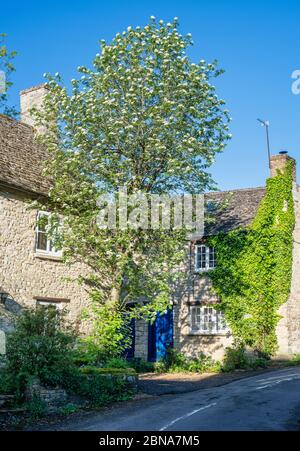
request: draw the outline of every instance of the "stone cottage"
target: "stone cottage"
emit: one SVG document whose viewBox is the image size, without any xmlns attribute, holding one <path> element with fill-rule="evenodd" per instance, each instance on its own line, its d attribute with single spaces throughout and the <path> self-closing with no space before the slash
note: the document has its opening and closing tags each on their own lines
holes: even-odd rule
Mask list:
<svg viewBox="0 0 300 451">
<path fill-rule="evenodd" d="M 47 156 L 44 149 L 35 141 L 35 130 L 32 126 L 32 120 L 28 114 L 28 108 L 38 104 L 44 93 L 44 86 L 27 90 L 21 93 L 21 122 L 17 121 L 0 114 L 0 275 L 0 304 L 8 311 L 15 313 L 24 305 L 31 307 L 38 305 L 53 305 L 59 309 L 67 307 L 72 320 L 79 323 L 80 312 L 87 303 L 88 297 L 85 290 L 77 285 L 66 282 L 63 278 L 70 277 L 75 277 L 85 269 L 76 264 L 70 268 L 65 266 L 61 261 L 61 254 L 55 250 L 42 227 L 38 227 L 37 222 L 40 213 L 30 208 L 32 200 L 46 198 L 49 188 L 49 182 L 43 177 L 42 172 L 43 165 Z"/>
<path fill-rule="evenodd" d="M 88 305 L 88 296 L 84 288 L 64 280 L 67 277 L 75 277 L 87 270 L 79 263 L 67 268 L 61 260 L 61 253 L 55 250 L 44 228 L 37 223 L 41 213 L 29 207 L 32 199 L 46 199 L 50 183 L 43 177 L 42 168 L 47 155 L 45 151 L 35 140 L 35 134 L 42 131 L 35 128 L 29 113 L 32 106 L 40 106 L 46 89 L 42 85 L 21 92 L 21 121 L 16 121 L 0 114 L 0 311 L 0 330 L 5 332 L 9 330 L 9 316 L 24 306 L 53 305 L 57 308 L 67 307 L 71 318 L 80 326 L 80 311 Z M 160 359 L 169 345 L 188 355 L 196 355 L 203 352 L 218 360 L 223 356 L 225 347 L 231 344 L 232 338 L 221 313 L 214 310 L 214 304 L 219 301 L 211 294 L 209 280 L 205 277 L 200 277 L 200 273 L 215 268 L 217 250 L 205 246 L 205 236 L 202 241 L 189 243 L 189 261 L 185 270 L 187 275 L 185 285 L 177 289 L 172 299 L 173 307 L 166 314 L 158 316 L 153 325 L 140 320 L 133 323 L 133 341 L 127 355 L 152 360 Z M 281 307 L 280 313 L 282 317 L 277 329 L 279 348 L 278 354 L 285 356 L 300 353 L 300 223 L 299 188 L 296 182 L 296 171 L 294 171 L 294 195 L 296 215 L 296 224 L 294 232 L 293 271 L 291 292 L 288 302 Z M 254 218 L 260 203 L 265 193 L 265 187 L 206 194 L 206 200 L 218 202 L 225 197 L 230 198 L 227 207 L 218 213 L 217 220 L 205 229 L 205 235 L 213 235 L 249 225 Z M 271 176 L 276 175 L 276 170 L 283 168 L 288 160 L 294 161 L 286 153 L 271 156 Z"/>
</svg>

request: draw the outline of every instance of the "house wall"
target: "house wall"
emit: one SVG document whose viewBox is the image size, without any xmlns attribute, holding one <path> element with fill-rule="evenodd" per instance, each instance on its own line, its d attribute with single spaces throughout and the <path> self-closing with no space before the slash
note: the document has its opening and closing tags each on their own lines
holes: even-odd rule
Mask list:
<svg viewBox="0 0 300 451">
<path fill-rule="evenodd" d="M 222 334 L 218 335 L 214 334 L 192 334 L 190 328 L 190 307 L 197 304 L 211 305 L 218 303 L 218 298 L 213 294 L 211 282 L 207 276 L 199 274 L 194 272 L 195 264 L 195 258 L 194 245 L 191 245 L 189 252 L 188 266 L 185 270 L 187 276 L 176 289 L 174 293 L 174 348 L 188 356 L 192 357 L 196 357 L 203 353 L 210 356 L 216 361 L 224 357 L 225 348 L 232 344 L 232 337 L 230 333 Z"/>
<path fill-rule="evenodd" d="M 140 358 L 147 360 L 148 356 L 148 323 L 141 319 L 137 319 L 135 325 L 135 357 Z"/>
<path fill-rule="evenodd" d="M 16 302 L 22 306 L 34 307 L 36 303 L 35 296 L 54 298 L 61 298 L 70 299 L 70 303 L 65 303 L 70 318 L 80 329 L 85 328 L 80 319 L 81 309 L 88 305 L 88 297 L 86 291 L 75 282 L 68 282 L 62 279 L 68 277 L 75 278 L 85 271 L 84 267 L 78 264 L 68 267 L 60 261 L 38 257 L 35 253 L 35 229 L 37 212 L 29 209 L 30 201 L 26 196 L 20 193 L 6 191 L 1 188 L 0 193 L 0 293 L 8 293 Z"/>
<path fill-rule="evenodd" d="M 209 335 L 203 334 L 196 335 L 190 333 L 190 319 L 189 314 L 190 310 L 190 306 L 200 304 L 212 305 L 217 303 L 218 299 L 211 291 L 211 283 L 209 278 L 194 272 L 194 247 L 188 246 L 186 250 L 189 255 L 187 259 L 187 264 L 181 268 L 184 275 L 183 279 L 174 287 L 173 294 L 173 327 L 174 333 L 173 337 L 175 349 L 190 357 L 196 357 L 203 353 L 210 356 L 216 360 L 222 359 L 224 356 L 225 348 L 232 344 L 232 337 L 230 333 L 217 335 L 213 334 Z M 147 359 L 148 353 L 148 325 L 145 321 L 139 320 L 136 323 L 135 350 L 135 356 Z"/>
<path fill-rule="evenodd" d="M 277 333 L 279 349 L 276 357 L 280 358 L 290 356 L 294 354 L 300 354 L 300 196 L 299 187 L 294 182 L 294 196 L 295 218 L 296 221 L 293 236 L 294 240 L 293 251 L 293 262 L 291 288 L 290 296 L 287 302 L 279 308 L 279 313 L 282 317 L 277 327 Z"/>
</svg>

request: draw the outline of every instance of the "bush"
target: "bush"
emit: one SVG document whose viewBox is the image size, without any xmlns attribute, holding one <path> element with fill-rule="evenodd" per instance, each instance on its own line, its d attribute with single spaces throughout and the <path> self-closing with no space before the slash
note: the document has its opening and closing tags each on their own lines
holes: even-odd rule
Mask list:
<svg viewBox="0 0 300 451">
<path fill-rule="evenodd" d="M 0 394 L 13 394 L 16 388 L 15 377 L 9 373 L 6 369 L 1 369 L 0 372 Z"/>
<path fill-rule="evenodd" d="M 85 373 L 83 367 L 81 370 L 81 377 L 77 379 L 77 385 L 75 392 L 79 395 L 90 401 L 91 406 L 98 407 L 106 405 L 114 401 L 121 401 L 129 399 L 132 397 L 133 391 L 127 381 L 117 375 L 111 378 L 103 377 L 103 374 L 92 371 L 89 373 Z"/>
<path fill-rule="evenodd" d="M 136 373 L 134 369 L 132 368 L 107 368 L 91 366 L 88 366 L 80 368 L 80 372 L 81 374 L 94 375 L 105 375 L 109 374 L 116 375 L 135 375 Z"/>
<path fill-rule="evenodd" d="M 43 385 L 51 387 L 59 385 L 62 386 L 67 382 L 68 375 L 71 375 L 75 367 L 72 361 L 73 352 L 72 352 L 75 336 L 67 324 L 63 314 L 50 307 L 51 308 L 39 308 L 35 310 L 24 310 L 17 319 L 16 323 L 15 330 L 8 335 L 7 340 L 7 374 L 15 378 L 15 389 L 21 393 L 23 392 L 29 380 L 33 378 L 38 378 Z"/>
<path fill-rule="evenodd" d="M 127 360 L 123 358 L 111 358 L 111 359 L 104 361 L 106 362 L 102 365 L 105 367 L 110 368 L 124 368 L 122 369 L 130 368 L 134 369 L 137 373 L 152 372 L 156 371 L 155 370 L 155 363 L 151 362 L 149 362 L 141 358 L 133 358 L 129 360 Z"/>
<path fill-rule="evenodd" d="M 63 415 L 69 415 L 78 411 L 78 406 L 75 405 L 71 403 L 69 403 L 64 406 L 60 408 L 60 413 Z"/>
<path fill-rule="evenodd" d="M 125 369 L 131 367 L 130 362 L 123 358 L 116 357 L 114 358 L 107 359 L 104 365 L 105 367 L 110 368 L 121 368 Z"/>
<path fill-rule="evenodd" d="M 131 345 L 132 330 L 130 318 L 123 309 L 111 303 L 107 304 L 102 304 L 99 292 L 92 292 L 92 302 L 87 313 L 86 313 L 88 318 L 93 318 L 93 329 L 90 335 L 82 341 L 96 354 L 97 362 L 104 361 L 108 358 L 118 357 Z"/>
<path fill-rule="evenodd" d="M 248 365 L 248 361 L 245 355 L 245 351 L 243 347 L 234 348 L 228 347 L 225 351 L 225 356 L 223 362 L 222 369 L 224 372 L 228 372 L 232 371 L 236 369 L 246 369 Z"/>
<path fill-rule="evenodd" d="M 45 414 L 46 408 L 46 406 L 44 402 L 36 395 L 35 395 L 31 401 L 32 402 L 27 403 L 27 409 L 32 420 L 35 420 L 41 417 Z"/>
<path fill-rule="evenodd" d="M 92 342 L 87 339 L 83 340 L 82 339 L 76 342 L 76 347 L 73 358 L 73 362 L 77 365 L 81 366 L 82 365 L 98 365 L 101 360 L 105 360 L 104 356 L 101 350 Z"/>
<path fill-rule="evenodd" d="M 183 354 L 178 352 L 173 349 L 169 349 L 165 358 L 160 362 L 156 364 L 156 371 L 177 372 L 195 372 L 199 373 L 208 372 L 216 372 L 220 370 L 220 364 L 214 361 L 211 357 L 206 355 L 202 353 L 197 358 L 187 357 Z"/>
<path fill-rule="evenodd" d="M 263 368 L 268 367 L 269 359 L 264 356 L 259 356 L 256 358 L 250 358 L 245 354 L 245 350 L 243 347 L 239 347 L 233 348 L 229 347 L 226 348 L 225 357 L 223 361 L 222 367 L 222 371 L 227 372 L 233 371 L 237 369 L 252 369 Z"/>
<path fill-rule="evenodd" d="M 84 357 L 84 353 L 79 354 L 78 348 L 74 356 L 75 335 L 66 322 L 63 314 L 51 308 L 33 310 L 24 310 L 17 319 L 15 330 L 7 336 L 7 360 L 5 370 L 0 372 L 0 380 L 1 390 L 6 392 L 15 392 L 18 403 L 23 402 L 25 389 L 32 380 L 38 378 L 41 384 L 46 387 L 54 387 L 59 386 L 88 400 L 92 406 L 102 406 L 114 401 L 129 399 L 132 394 L 130 383 L 122 375 L 135 375 L 135 370 L 125 366 L 122 360 L 123 368 L 99 368 L 91 365 L 80 368 L 73 363 L 78 359 Z M 27 405 L 31 418 L 37 418 L 44 413 L 45 407 L 41 399 L 37 398 Z M 90 363 L 93 359 L 89 348 L 85 362 Z M 117 360 L 109 362 L 117 366 Z M 74 410 L 69 405 L 66 410 Z M 113 377 L 106 377 L 111 373 Z"/>
<path fill-rule="evenodd" d="M 299 354 L 295 354 L 297 355 L 294 355 L 292 359 L 287 361 L 286 363 L 285 361 L 285 366 L 298 366 L 300 363 L 300 356 Z"/>
<path fill-rule="evenodd" d="M 134 368 L 137 373 L 155 372 L 155 363 L 151 362 L 149 362 L 141 358 L 134 358 L 129 360 L 130 367 Z"/>
</svg>

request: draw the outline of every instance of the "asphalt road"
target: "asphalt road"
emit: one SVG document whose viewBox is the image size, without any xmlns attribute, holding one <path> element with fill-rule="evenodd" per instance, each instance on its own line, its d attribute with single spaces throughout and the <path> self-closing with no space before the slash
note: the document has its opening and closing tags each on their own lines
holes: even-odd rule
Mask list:
<svg viewBox="0 0 300 451">
<path fill-rule="evenodd" d="M 300 430 L 300 367 L 293 367 L 274 371 L 240 380 L 220 387 L 205 389 L 179 395 L 167 395 L 128 403 L 79 420 L 74 419 L 50 428 L 53 430 L 112 431 L 192 431 L 215 430 L 260 430 Z"/>
</svg>

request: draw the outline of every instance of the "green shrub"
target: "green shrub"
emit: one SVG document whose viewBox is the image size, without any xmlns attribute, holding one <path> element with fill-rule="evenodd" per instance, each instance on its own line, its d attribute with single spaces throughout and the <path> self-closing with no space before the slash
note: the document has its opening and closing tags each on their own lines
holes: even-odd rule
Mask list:
<svg viewBox="0 0 300 451">
<path fill-rule="evenodd" d="M 105 361 L 107 358 L 120 357 L 125 350 L 130 346 L 132 339 L 132 330 L 130 322 L 130 318 L 123 309 L 116 305 L 113 306 L 112 303 L 104 304 L 101 301 L 101 294 L 96 290 L 91 293 L 92 302 L 88 311 L 84 311 L 87 318 L 93 319 L 93 329 L 88 337 L 83 339 L 83 343 L 96 353 L 97 357 L 97 362 Z"/>
<path fill-rule="evenodd" d="M 180 353 L 173 349 L 169 349 L 165 358 L 161 361 L 156 363 L 156 371 L 177 372 L 195 372 L 199 373 L 208 372 L 216 372 L 220 370 L 220 364 L 214 361 L 211 357 L 206 355 L 202 353 L 197 357 L 186 357 L 184 354 Z"/>
<path fill-rule="evenodd" d="M 294 355 L 294 357 L 292 359 L 285 362 L 285 366 L 295 366 L 300 365 L 300 355 L 298 354 L 296 355 Z"/>
<path fill-rule="evenodd" d="M 76 347 L 74 352 L 73 361 L 76 365 L 95 365 L 99 364 L 102 360 L 106 360 L 102 352 L 92 341 L 80 339 L 76 343 Z"/>
<path fill-rule="evenodd" d="M 64 415 L 68 415 L 74 413 L 78 411 L 78 406 L 75 405 L 71 403 L 68 404 L 60 408 L 60 413 Z"/>
<path fill-rule="evenodd" d="M 131 366 L 129 362 L 126 359 L 118 357 L 108 359 L 105 363 L 104 366 L 108 368 L 121 368 L 125 369 L 130 367 Z"/>
<path fill-rule="evenodd" d="M 223 362 L 222 369 L 224 372 L 228 372 L 232 371 L 236 369 L 246 369 L 248 365 L 248 361 L 245 355 L 245 351 L 243 347 L 231 348 L 233 347 L 228 347 L 225 351 L 225 356 Z"/>
<path fill-rule="evenodd" d="M 133 358 L 129 360 L 125 359 L 126 358 L 114 357 L 116 358 L 111 358 L 107 360 L 103 363 L 100 365 L 106 368 L 115 368 L 124 369 L 129 368 L 134 369 L 137 373 L 150 372 L 154 372 L 155 368 L 155 364 L 153 362 L 149 362 L 141 358 Z"/>
<path fill-rule="evenodd" d="M 264 368 L 268 366 L 269 360 L 266 356 L 259 356 L 256 358 L 249 358 L 245 353 L 245 349 L 242 347 L 226 347 L 225 357 L 223 361 L 222 367 L 222 371 L 227 372 L 233 371 L 236 369 L 251 369 Z"/>
<path fill-rule="evenodd" d="M 123 401 L 131 398 L 133 394 L 130 384 L 119 375 L 111 378 L 103 377 L 103 374 L 95 372 L 88 374 L 83 372 L 80 379 L 78 379 L 78 384 L 75 391 L 79 395 L 88 400 L 93 407 L 97 407 L 106 405 L 114 401 Z"/>
<path fill-rule="evenodd" d="M 260 368 L 264 368 L 268 367 L 270 361 L 271 360 L 264 357 L 259 357 L 249 362 L 250 367 L 253 369 Z"/>
<path fill-rule="evenodd" d="M 109 374 L 116 375 L 135 375 L 136 373 L 134 369 L 132 368 L 107 368 L 91 366 L 88 366 L 80 368 L 80 372 L 81 374 L 92 375 L 105 375 Z"/>
<path fill-rule="evenodd" d="M 130 367 L 134 368 L 137 373 L 155 372 L 155 363 L 153 362 L 149 362 L 141 358 L 132 358 L 134 359 L 130 359 L 129 363 Z"/>
<path fill-rule="evenodd" d="M 8 335 L 7 340 L 7 363 L 6 370 L 8 375 L 15 378 L 16 390 L 22 393 L 31 378 L 37 378 L 41 381 L 42 385 L 53 387 L 59 385 L 63 386 L 67 379 L 74 371 L 75 367 L 72 361 L 72 353 L 75 337 L 72 331 L 67 324 L 63 314 L 52 308 L 39 308 L 35 310 L 24 310 L 16 321 L 15 330 Z"/>
<path fill-rule="evenodd" d="M 161 359 L 160 361 L 154 362 L 154 371 L 157 373 L 161 373 L 166 372 L 168 371 L 166 367 L 164 362 Z"/>
<path fill-rule="evenodd" d="M 15 377 L 9 373 L 8 373 L 6 369 L 1 369 L 0 372 L 0 394 L 12 394 L 16 390 L 16 386 Z"/>
<path fill-rule="evenodd" d="M 33 398 L 30 402 L 26 404 L 27 410 L 32 420 L 36 420 L 44 415 L 46 410 L 46 406 L 43 400 L 42 400 L 36 395 L 34 395 Z"/>
<path fill-rule="evenodd" d="M 73 362 L 83 357 L 84 353 L 80 355 L 77 349 L 74 357 L 75 335 L 66 323 L 63 315 L 52 308 L 46 309 L 24 310 L 17 320 L 15 330 L 7 336 L 7 360 L 6 369 L 0 373 L 0 381 L 2 388 L 6 392 L 13 391 L 19 403 L 24 400 L 24 392 L 31 380 L 38 378 L 43 386 L 50 387 L 59 386 L 64 388 L 70 393 L 76 394 L 88 400 L 92 406 L 100 406 L 108 404 L 113 401 L 128 399 L 132 396 L 131 384 L 122 376 L 127 375 L 135 375 L 135 370 L 125 366 L 122 360 L 123 368 L 101 368 L 90 365 L 80 368 Z M 45 407 L 42 401 L 36 397 L 27 407 L 31 417 L 36 418 L 43 415 Z M 92 354 L 90 348 L 85 355 L 87 357 L 86 362 L 90 363 Z M 72 406 L 68 405 L 64 409 L 69 412 L 74 410 Z M 116 361 L 110 363 L 117 365 Z M 112 377 L 106 376 L 112 373 Z"/>
</svg>

